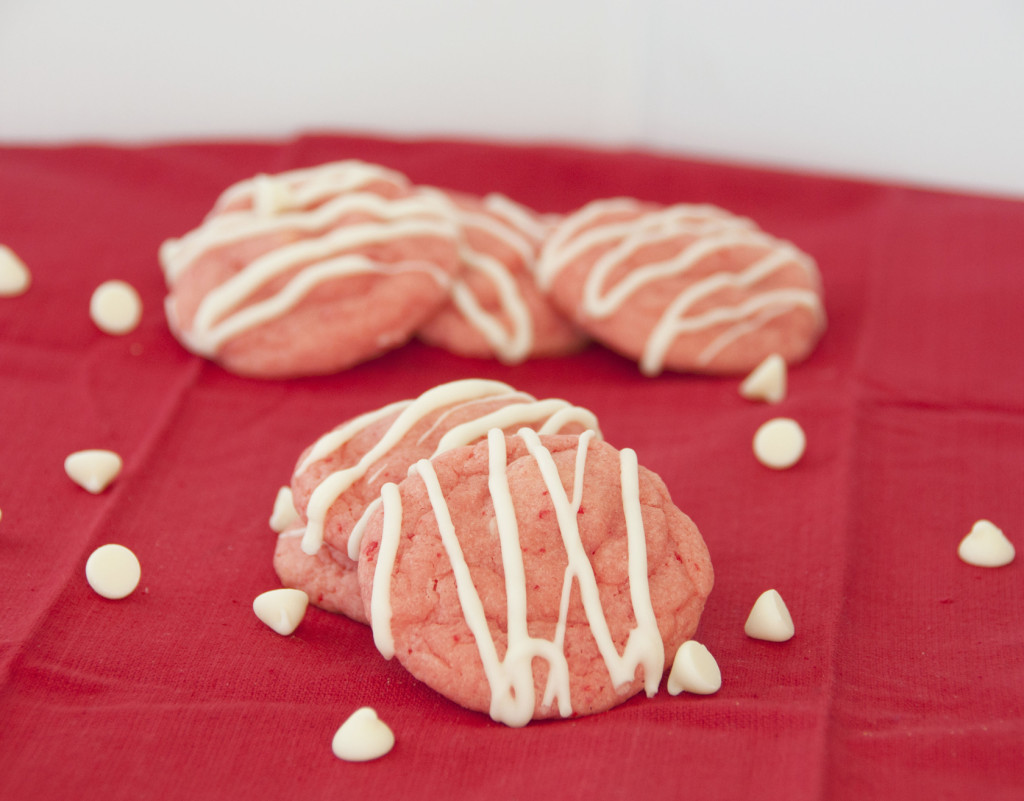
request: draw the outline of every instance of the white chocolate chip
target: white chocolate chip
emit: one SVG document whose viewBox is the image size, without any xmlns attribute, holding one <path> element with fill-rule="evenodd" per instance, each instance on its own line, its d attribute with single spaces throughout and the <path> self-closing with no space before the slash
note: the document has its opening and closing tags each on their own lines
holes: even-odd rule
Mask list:
<svg viewBox="0 0 1024 801">
<path fill-rule="evenodd" d="M 772 404 L 777 404 L 785 398 L 787 390 L 787 368 L 785 360 L 778 354 L 772 354 L 767 357 L 744 379 L 739 388 L 739 393 L 743 398 L 753 401 L 762 401 Z"/>
<path fill-rule="evenodd" d="M 121 599 L 131 594 L 138 585 L 141 575 L 141 569 L 138 559 L 130 549 L 118 544 L 106 544 L 95 550 L 87 560 L 85 570 L 87 581 L 95 592 L 103 597 L 114 600 Z"/>
<path fill-rule="evenodd" d="M 716 693 L 721 687 L 722 682 L 720 669 L 715 659 L 704 645 L 691 639 L 682 644 L 676 653 L 667 683 L 667 690 L 672 696 L 685 692 L 704 695 Z"/>
<path fill-rule="evenodd" d="M 90 449 L 75 452 L 66 457 L 64 464 L 65 472 L 74 482 L 91 493 L 97 494 L 105 490 L 119 474 L 122 468 L 122 458 L 116 453 L 108 450 L 96 449 Z"/>
<path fill-rule="evenodd" d="M 770 589 L 761 594 L 755 603 L 744 626 L 745 633 L 751 638 L 775 642 L 783 642 L 792 638 L 795 633 L 794 623 L 786 605 L 778 592 L 774 589 Z"/>
<path fill-rule="evenodd" d="M 1001 567 L 1009 564 L 1015 559 L 1015 548 L 1002 531 L 988 520 L 978 520 L 960 543 L 958 549 L 958 555 L 966 563 L 982 567 Z"/>
<path fill-rule="evenodd" d="M 788 418 L 774 418 L 761 425 L 753 437 L 753 448 L 756 458 L 767 467 L 779 470 L 790 468 L 802 458 L 806 447 L 806 439 L 803 429 L 796 421 Z"/>
<path fill-rule="evenodd" d="M 0 244 L 0 297 L 14 297 L 22 294 L 28 290 L 31 282 L 31 276 L 25 264 L 9 247 Z"/>
<path fill-rule="evenodd" d="M 393 747 L 395 740 L 393 732 L 378 716 L 375 710 L 369 707 L 362 707 L 354 712 L 337 731 L 332 740 L 332 751 L 338 758 L 348 761 L 369 761 L 386 755 Z"/>
<path fill-rule="evenodd" d="M 277 533 L 281 533 L 291 528 L 301 520 L 295 508 L 291 488 L 283 485 L 277 493 L 269 523 L 271 529 Z"/>
<path fill-rule="evenodd" d="M 253 602 L 253 610 L 258 618 L 276 632 L 284 637 L 293 633 L 303 618 L 308 606 L 308 596 L 303 590 L 283 588 L 265 592 L 255 598 Z"/>
<path fill-rule="evenodd" d="M 134 330 L 140 322 L 142 313 L 142 304 L 140 296 L 133 286 L 123 281 L 113 280 L 102 283 L 94 292 L 90 301 L 90 315 L 93 321 L 101 331 L 114 335 L 124 335 Z"/>
</svg>

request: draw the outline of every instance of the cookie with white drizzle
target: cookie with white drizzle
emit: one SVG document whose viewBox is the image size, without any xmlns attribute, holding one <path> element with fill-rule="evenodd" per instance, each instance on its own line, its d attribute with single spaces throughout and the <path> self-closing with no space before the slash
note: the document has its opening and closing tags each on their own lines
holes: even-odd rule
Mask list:
<svg viewBox="0 0 1024 801">
<path fill-rule="evenodd" d="M 272 175 L 261 175 L 238 183 L 225 190 L 203 222 L 193 231 L 164 243 L 159 254 L 169 291 L 165 306 L 169 327 L 186 349 L 218 362 L 232 372 L 266 379 L 334 373 L 403 344 L 447 299 L 452 278 L 459 269 L 458 233 L 450 203 L 442 193 L 413 186 L 402 173 L 358 161 L 344 161 Z"/>
<path fill-rule="evenodd" d="M 468 379 L 441 384 L 414 398 L 393 403 L 356 417 L 326 433 L 304 451 L 295 468 L 291 482 L 293 500 L 300 522 L 279 535 L 273 563 L 284 585 L 304 589 L 315 605 L 366 622 L 355 573 L 359 539 L 370 511 L 378 506 L 381 486 L 404 479 L 416 461 L 477 441 L 494 427 L 513 432 L 525 426 L 546 433 L 580 433 L 586 430 L 600 431 L 595 414 L 561 399 L 539 399 L 499 381 Z"/>
<path fill-rule="evenodd" d="M 493 193 L 480 198 L 466 194 L 449 192 L 461 233 L 460 252 L 463 268 L 453 282 L 450 299 L 419 331 L 419 339 L 465 357 L 494 358 L 506 364 L 518 364 L 529 358 L 567 355 L 580 349 L 588 338 L 555 308 L 537 287 L 534 276 L 534 267 L 539 250 L 556 218 L 541 215 L 501 194 Z"/>
<path fill-rule="evenodd" d="M 754 222 L 711 205 L 681 204 L 666 207 L 627 198 L 594 201 L 566 217 L 548 237 L 537 264 L 537 281 L 559 309 L 602 344 L 638 362 L 643 374 L 654 375 L 666 370 L 731 375 L 745 374 L 774 352 L 791 364 L 809 355 L 826 327 L 820 275 L 814 259 L 794 246 L 761 230 Z"/>
<path fill-rule="evenodd" d="M 404 481 L 383 487 L 381 507 L 370 517 L 360 550 L 359 578 L 376 645 L 385 657 L 396 657 L 412 674 L 455 702 L 515 727 L 536 719 L 590 714 L 608 709 L 642 691 L 655 694 L 677 648 L 694 634 L 714 577 L 706 546 L 694 523 L 674 505 L 662 480 L 639 464 L 632 449 L 619 451 L 587 432 L 575 436 L 538 434 L 527 429 L 510 436 L 492 429 L 486 440 L 418 462 Z"/>
</svg>

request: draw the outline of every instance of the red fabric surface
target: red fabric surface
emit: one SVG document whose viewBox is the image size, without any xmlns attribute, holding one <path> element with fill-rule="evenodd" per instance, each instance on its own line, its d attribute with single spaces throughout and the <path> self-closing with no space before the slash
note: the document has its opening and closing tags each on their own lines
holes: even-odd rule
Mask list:
<svg viewBox="0 0 1024 801">
<path fill-rule="evenodd" d="M 686 161 L 636 153 L 312 136 L 286 142 L 126 148 L 0 148 L 0 239 L 27 262 L 35 281 L 26 296 L 0 301 L 0 798 L 390 798 L 1012 799 L 1024 795 L 1024 564 L 987 570 L 962 563 L 955 548 L 976 519 L 988 517 L 1024 548 L 1024 203 Z M 270 563 L 275 539 L 267 524 L 274 497 L 306 443 L 349 416 L 466 375 L 499 378 L 542 397 L 561 396 L 595 410 L 611 443 L 634 448 L 701 528 L 712 554 L 717 580 L 698 634 L 722 666 L 723 688 L 714 696 L 639 697 L 601 716 L 511 729 L 456 707 L 377 655 L 367 628 L 312 608 L 294 636 L 281 638 L 254 618 L 251 599 L 278 584 Z M 413 180 L 472 192 L 501 191 L 542 211 L 568 211 L 594 198 L 626 194 L 660 202 L 707 201 L 747 215 L 816 256 L 823 274 L 831 328 L 809 361 L 790 373 L 790 396 L 777 408 L 742 401 L 735 380 L 672 375 L 643 379 L 636 366 L 595 346 L 575 357 L 506 367 L 412 345 L 337 376 L 286 382 L 241 380 L 185 352 L 170 338 L 161 313 L 164 290 L 155 255 L 161 241 L 194 227 L 224 186 L 249 175 L 351 156 L 405 171 Z M 369 704 L 395 730 L 398 744 L 379 762 L 349 765 L 331 755 L 330 737 L 354 708 Z M 106 541 L 124 543 L 138 554 L 144 576 L 137 592 L 123 601 L 104 601 L 84 581 L 85 558 Z M 146 304 L 142 325 L 126 338 L 101 334 L 87 316 L 91 290 L 111 277 L 131 281 Z M 749 443 L 757 425 L 776 414 L 797 418 L 809 435 L 806 458 L 789 472 L 771 472 L 754 461 Z M 125 471 L 105 493 L 93 497 L 70 482 L 61 465 L 68 452 L 109 447 L 124 456 Z M 794 616 L 798 634 L 784 645 L 748 639 L 742 625 L 758 593 L 778 588 Z"/>
</svg>

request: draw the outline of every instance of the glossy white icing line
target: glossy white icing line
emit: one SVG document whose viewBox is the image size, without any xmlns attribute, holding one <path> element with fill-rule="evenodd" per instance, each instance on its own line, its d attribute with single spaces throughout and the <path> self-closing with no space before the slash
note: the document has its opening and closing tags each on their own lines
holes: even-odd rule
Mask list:
<svg viewBox="0 0 1024 801">
<path fill-rule="evenodd" d="M 301 549 L 311 555 L 316 553 L 322 544 L 324 527 L 329 509 L 342 493 L 367 473 L 370 467 L 391 450 L 412 427 L 430 413 L 446 406 L 489 396 L 505 394 L 513 391 L 511 387 L 500 382 L 477 379 L 469 379 L 448 383 L 432 388 L 404 406 L 401 412 L 376 445 L 364 454 L 356 464 L 334 472 L 322 480 L 310 496 L 306 509 L 307 525 Z M 311 461 L 309 456 L 304 463 Z"/>
<path fill-rule="evenodd" d="M 310 448 L 296 468 L 295 473 L 301 473 L 308 469 L 312 464 L 325 458 L 352 439 L 355 435 L 369 427 L 374 423 L 410 405 L 414 401 L 408 400 L 402 400 L 358 416 L 321 436 Z"/>
<path fill-rule="evenodd" d="M 446 410 L 436 418 L 417 440 L 417 445 L 424 443 L 440 428 L 446 425 L 449 418 L 454 414 L 463 412 L 475 405 L 480 404 L 492 405 L 497 402 L 534 402 L 534 397 L 525 392 L 515 391 L 508 387 L 510 391 L 506 393 L 482 396 L 478 398 L 473 398 L 452 407 Z"/>
<path fill-rule="evenodd" d="M 182 338 L 194 353 L 212 357 L 227 341 L 261 325 L 281 317 L 301 303 L 312 291 L 325 282 L 361 274 L 393 275 L 410 272 L 422 273 L 444 287 L 450 282 L 450 276 L 431 262 L 409 261 L 394 263 L 377 263 L 361 255 L 346 255 L 303 268 L 277 292 L 264 300 L 245 306 L 237 311 L 218 318 L 220 322 L 212 323 L 207 319 L 194 318 L 192 329 L 182 331 Z M 207 311 L 204 306 L 218 290 L 213 290 L 201 302 L 199 312 Z M 240 294 L 235 297 L 239 303 L 243 299 Z"/>
<path fill-rule="evenodd" d="M 755 304 L 746 309 L 752 316 L 740 319 L 716 337 L 696 358 L 696 364 L 703 366 L 708 364 L 723 350 L 733 342 L 754 333 L 777 318 L 786 315 L 803 305 L 807 309 L 823 323 L 824 315 L 819 295 L 809 290 L 790 290 L 790 292 L 798 292 L 802 295 L 793 302 L 783 302 L 784 298 L 776 296 L 765 299 L 763 308 L 758 310 Z"/>
<path fill-rule="evenodd" d="M 820 295 L 820 277 L 814 260 L 795 247 L 760 230 L 754 222 L 712 206 L 683 204 L 651 210 L 635 201 L 619 199 L 591 204 L 552 237 L 541 258 L 542 282 L 549 285 L 565 266 L 595 249 L 599 252 L 584 279 L 579 309 L 585 315 L 598 320 L 613 315 L 636 292 L 660 281 L 697 271 L 710 258 L 738 247 L 762 251 L 755 261 L 738 271 L 721 270 L 694 280 L 670 301 L 649 334 L 639 361 L 642 372 L 650 376 L 661 372 L 667 352 L 679 337 L 715 326 L 727 326 L 696 356 L 696 365 L 707 365 L 728 345 L 768 324 L 774 319 L 799 308 L 806 308 L 822 326 L 825 314 Z M 694 238 L 669 258 L 639 264 L 612 281 L 620 267 L 649 247 L 670 242 L 683 234 Z M 800 268 L 809 288 L 796 286 L 758 292 L 756 285 L 779 271 L 793 267 Z M 690 310 L 720 290 L 738 289 L 754 295 L 730 306 L 721 305 L 694 315 Z"/>
<path fill-rule="evenodd" d="M 601 275 L 601 281 L 596 284 L 603 283 L 605 273 L 616 268 L 620 262 L 631 257 L 642 248 L 673 240 L 682 235 L 687 235 L 699 240 L 706 238 L 726 235 L 761 234 L 750 221 L 721 214 L 714 216 L 693 215 L 687 211 L 670 214 L 671 208 L 663 212 L 657 212 L 630 222 L 597 227 L 587 232 L 574 242 L 571 257 L 575 258 L 598 245 L 610 247 L 598 260 L 595 267 Z M 644 265 L 649 268 L 655 265 Z"/>
<path fill-rule="evenodd" d="M 460 255 L 464 266 L 491 285 L 498 299 L 498 308 L 494 313 L 483 308 L 477 295 L 464 278 L 458 277 L 452 287 L 451 300 L 462 318 L 483 337 L 496 357 L 506 364 L 519 363 L 528 357 L 533 347 L 534 333 L 533 319 L 521 290 L 509 266 L 476 243 L 482 236 L 513 252 L 527 271 L 532 270 L 540 238 L 529 233 L 541 226 L 529 223 L 531 213 L 503 196 L 491 195 L 482 201 L 483 211 L 455 207 L 456 218 L 465 235 L 460 246 Z"/>
<path fill-rule="evenodd" d="M 629 271 L 616 284 L 606 287 L 608 276 L 620 266 L 622 262 L 643 245 L 667 238 L 659 234 L 653 238 L 644 238 L 643 242 L 627 239 L 619 246 L 602 256 L 591 268 L 583 287 L 582 308 L 590 317 L 601 318 L 611 315 L 633 294 L 646 285 L 690 271 L 710 256 L 727 249 L 742 246 L 772 247 L 774 240 L 760 232 L 730 229 L 697 238 L 669 260 L 644 264 Z"/>
<path fill-rule="evenodd" d="M 490 212 L 506 221 L 512 229 L 520 232 L 531 241 L 529 253 L 531 257 L 535 256 L 534 245 L 543 241 L 547 236 L 551 227 L 551 220 L 539 216 L 532 210 L 499 193 L 490 193 L 483 198 L 483 206 Z"/>
<path fill-rule="evenodd" d="M 307 205 L 337 193 L 355 191 L 377 181 L 382 181 L 401 186 L 409 185 L 408 179 L 400 173 L 377 165 L 356 160 L 345 160 L 306 168 L 294 169 L 271 175 L 262 174 L 245 179 L 230 186 L 222 192 L 215 205 L 215 210 L 245 200 L 252 202 L 267 180 L 284 185 L 298 204 Z"/>
<path fill-rule="evenodd" d="M 384 508 L 382 537 L 378 551 L 371 594 L 370 614 L 372 631 L 375 645 L 380 653 L 387 659 L 394 657 L 394 643 L 391 625 L 392 612 L 391 595 L 391 582 L 400 539 L 402 520 L 402 504 L 397 485 L 389 482 L 382 487 L 380 499 Z"/>
<path fill-rule="evenodd" d="M 258 175 L 253 179 L 252 210 L 255 214 L 262 216 L 270 216 L 279 214 L 297 205 L 297 201 L 290 187 L 286 182 L 267 175 Z"/>
<path fill-rule="evenodd" d="M 335 234 L 333 230 L 344 217 L 357 214 L 373 220 L 345 227 L 351 234 L 362 235 L 373 229 L 360 230 L 361 226 L 374 224 L 385 227 L 401 220 L 433 221 L 447 237 L 455 237 L 450 207 L 443 198 L 423 193 L 396 200 L 389 200 L 373 193 L 353 193 L 339 196 L 310 211 L 299 207 L 270 216 L 247 209 L 220 213 L 207 219 L 201 226 L 175 240 L 169 240 L 161 246 L 160 260 L 169 284 L 174 285 L 193 263 L 212 250 L 256 237 L 278 233 L 299 232 L 318 239 Z M 354 246 L 362 243 L 353 238 Z"/>
<path fill-rule="evenodd" d="M 526 402 L 510 404 L 453 427 L 440 438 L 431 458 L 445 451 L 473 443 L 487 435 L 492 429 L 507 430 L 530 424 L 542 423 L 537 429 L 542 434 L 556 434 L 573 425 L 592 432 L 594 436 L 601 437 L 596 416 L 586 408 L 574 406 L 561 399 L 534 400 L 524 393 L 516 393 L 531 399 Z M 361 541 L 370 517 L 374 514 L 380 504 L 376 500 L 369 504 L 349 533 L 347 545 L 347 554 L 353 561 L 358 559 Z M 458 409 L 465 408 L 466 403 L 445 413 L 443 417 Z"/>
<path fill-rule="evenodd" d="M 573 214 L 555 229 L 547 238 L 542 250 L 542 256 L 537 265 L 536 276 L 539 286 L 546 291 L 551 286 L 560 271 L 567 263 L 569 258 L 566 254 L 566 250 L 577 236 L 597 220 L 606 215 L 630 214 L 634 216 L 642 211 L 643 207 L 635 199 L 621 198 L 592 203 Z M 628 230 L 622 223 L 617 223 L 618 227 L 611 229 L 622 235 Z M 606 232 L 614 224 L 605 224 Z"/>
<path fill-rule="evenodd" d="M 534 332 L 532 317 L 516 282 L 506 267 L 498 260 L 486 254 L 464 251 L 462 257 L 463 264 L 486 278 L 496 291 L 499 299 L 499 305 L 507 320 L 507 328 L 498 315 L 492 314 L 482 307 L 477 296 L 463 279 L 457 279 L 452 288 L 451 298 L 456 308 L 467 322 L 481 334 L 499 360 L 507 364 L 519 363 L 527 358 L 533 346 Z"/>
<path fill-rule="evenodd" d="M 425 484 L 435 516 L 441 540 L 454 575 L 457 595 L 468 626 L 475 640 L 485 673 L 491 688 L 491 717 L 512 725 L 524 725 L 532 715 L 534 695 L 532 673 L 528 676 L 528 682 L 523 681 L 524 670 L 518 669 L 521 660 L 503 661 L 498 657 L 496 645 L 490 633 L 484 608 L 475 587 L 442 491 L 432 464 L 424 459 L 416 467 Z M 510 631 L 509 647 L 506 651 L 506 657 L 514 648 Z"/>
<path fill-rule="evenodd" d="M 559 653 L 564 654 L 565 637 L 572 587 L 577 576 L 570 561 L 563 575 L 562 588 L 559 607 L 559 614 L 552 642 Z M 581 508 L 583 483 L 588 449 L 590 437 L 581 437 L 577 450 L 574 468 L 573 491 L 570 511 L 566 514 L 571 514 L 574 522 Z M 553 681 L 558 676 L 552 668 L 542 701 L 542 708 L 548 708 L 560 691 L 571 700 L 570 689 L 567 683 L 563 687 Z M 557 520 L 558 499 L 549 491 L 549 496 L 555 506 Z M 565 499 L 564 487 L 560 498 Z M 566 716 L 560 707 L 560 714 Z M 563 531 L 562 536 L 564 542 L 565 536 Z M 561 489 L 561 481 L 557 484 Z M 559 520 L 561 532 L 561 520 Z"/>
<path fill-rule="evenodd" d="M 536 460 L 553 502 L 562 537 L 569 559 L 567 570 L 577 582 L 590 628 L 614 685 L 619 686 L 634 679 L 637 666 L 645 664 L 645 688 L 649 693 L 656 690 L 663 671 L 664 653 L 661 648 L 661 666 L 653 675 L 653 691 L 650 686 L 652 669 L 657 661 L 657 654 L 650 658 L 642 647 L 655 637 L 660 644 L 660 635 L 655 624 L 652 633 L 653 610 L 649 617 L 634 607 L 638 625 L 629 635 L 625 652 L 619 655 L 610 633 L 601 603 L 596 578 L 579 534 L 577 515 L 581 501 L 582 467 L 578 465 L 573 501 L 569 502 L 550 453 L 542 446 L 536 432 L 524 430 L 519 434 Z M 639 524 L 627 525 L 628 548 L 630 561 L 629 570 L 632 600 L 646 596 L 649 605 L 649 590 L 646 566 L 646 542 L 641 520 Z M 628 450 L 620 453 L 623 474 L 636 470 L 635 457 L 630 467 Z M 638 570 L 632 561 L 640 551 L 644 554 L 642 570 Z M 591 438 L 586 431 L 580 438 L 580 449 L 584 450 Z M 623 498 L 629 490 L 623 486 Z M 632 486 L 639 486 L 637 477 Z M 627 523 L 631 520 L 627 510 Z"/>
<path fill-rule="evenodd" d="M 389 223 L 364 223 L 346 226 L 314 239 L 303 239 L 267 252 L 247 264 L 239 271 L 205 295 L 195 312 L 194 327 L 209 328 L 273 280 L 297 268 L 302 268 L 293 280 L 318 265 L 348 257 L 352 264 L 361 264 L 363 271 L 382 268 L 387 264 L 375 262 L 355 250 L 404 238 L 433 237 L 449 239 L 452 233 L 445 222 L 412 219 Z M 424 264 L 428 262 L 411 260 L 407 263 Z M 446 274 L 433 264 L 433 269 L 440 274 Z"/>
<path fill-rule="evenodd" d="M 628 571 L 631 602 L 637 625 L 629 634 L 622 658 L 625 673 L 629 674 L 627 679 L 633 679 L 637 665 L 643 666 L 645 692 L 650 697 L 656 693 L 665 667 L 665 652 L 652 603 L 649 580 L 646 539 L 639 494 L 639 468 L 636 453 L 628 448 L 620 451 L 620 485 L 627 531 Z"/>
<path fill-rule="evenodd" d="M 591 204 L 557 229 L 545 245 L 538 266 L 538 282 L 542 288 L 549 288 L 557 276 L 569 263 L 595 248 L 610 249 L 622 258 L 643 246 L 684 234 L 703 237 L 720 231 L 735 230 L 758 231 L 757 226 L 749 219 L 732 215 L 721 209 L 708 205 L 678 205 L 649 210 L 635 200 L 620 199 Z M 629 215 L 625 218 L 597 224 L 600 218 L 608 216 Z"/>
<path fill-rule="evenodd" d="M 820 296 L 812 290 L 795 288 L 777 289 L 759 293 L 734 306 L 719 305 L 699 315 L 687 316 L 690 308 L 716 292 L 726 289 L 748 289 L 780 270 L 796 265 L 810 275 L 817 273 L 813 261 L 792 246 L 785 245 L 774 248 L 739 273 L 718 272 L 692 284 L 673 299 L 650 332 L 640 363 L 641 370 L 649 376 L 660 372 L 666 352 L 680 335 L 731 322 L 737 327 L 768 308 L 783 314 L 802 305 L 821 321 L 824 315 Z M 714 355 L 732 339 L 747 333 L 747 329 L 731 329 L 718 337 L 698 358 L 698 363 L 708 363 Z M 760 319 L 759 327 L 777 313 Z"/>
<path fill-rule="evenodd" d="M 460 222 L 465 229 L 474 229 L 498 241 L 515 252 L 526 266 L 535 259 L 539 238 L 530 236 L 524 229 L 518 227 L 520 218 L 516 218 L 515 225 L 499 217 L 487 213 L 468 211 L 460 209 L 458 213 Z M 485 208 L 490 208 L 485 202 Z"/>
<path fill-rule="evenodd" d="M 347 554 L 350 559 L 354 561 L 358 561 L 361 544 L 369 519 L 375 514 L 382 504 L 382 499 L 378 497 L 368 505 L 359 519 L 349 533 L 347 544 Z"/>
<path fill-rule="evenodd" d="M 493 428 L 506 430 L 544 421 L 541 427 L 544 433 L 556 433 L 574 422 L 584 429 L 598 430 L 597 416 L 585 408 L 572 405 L 560 399 L 535 400 L 531 398 L 528 402 L 508 404 L 487 414 L 453 427 L 443 435 L 433 455 L 474 442 L 486 435 Z"/>
<path fill-rule="evenodd" d="M 563 408 L 556 410 L 546 421 L 536 428 L 537 432 L 541 434 L 554 434 L 561 433 L 566 427 L 576 424 L 583 426 L 587 429 L 594 432 L 594 436 L 599 439 L 603 438 L 596 416 L 586 408 L 566 404 Z"/>
<path fill-rule="evenodd" d="M 515 725 L 523 725 L 532 718 L 536 703 L 533 676 L 533 659 L 538 656 L 545 659 L 549 669 L 544 701 L 545 707 L 557 700 L 559 712 L 564 718 L 572 714 L 568 663 L 560 642 L 531 637 L 528 631 L 526 577 L 513 502 L 507 474 L 507 453 L 505 437 L 501 430 L 493 429 L 488 433 L 489 477 L 488 482 L 500 544 L 506 594 L 507 622 L 507 643 L 500 678 L 505 681 L 497 683 L 487 674 L 492 688 L 491 718 Z"/>
<path fill-rule="evenodd" d="M 529 636 L 527 621 L 527 587 L 514 507 L 508 482 L 506 440 L 500 429 L 488 431 L 489 490 L 493 506 L 505 580 L 507 617 L 507 645 L 504 658 L 500 658 L 433 465 L 429 460 L 421 460 L 414 468 L 424 482 L 441 538 L 455 578 L 457 596 L 467 624 L 474 637 L 491 692 L 490 717 L 511 726 L 523 726 L 532 718 L 536 705 L 532 660 L 542 658 L 550 665 L 541 708 L 556 703 L 562 717 L 572 714 L 568 661 L 563 649 L 572 584 L 577 583 L 590 629 L 615 687 L 634 680 L 637 668 L 643 666 L 645 691 L 651 696 L 657 691 L 665 665 L 664 648 L 654 615 L 647 573 L 646 541 L 639 498 L 639 476 L 635 453 L 628 450 L 620 453 L 621 494 L 626 523 L 629 585 L 636 623 L 620 655 L 611 636 L 593 569 L 581 540 L 578 523 L 589 442 L 596 436 L 591 430 L 579 436 L 571 500 L 566 492 L 553 457 L 534 430 L 524 428 L 518 434 L 535 460 L 549 493 L 568 558 L 556 631 L 551 640 Z M 402 500 L 396 486 L 389 484 L 381 496 L 384 520 L 371 597 L 371 622 L 377 647 L 387 658 L 395 654 L 391 620 L 390 587 L 401 531 Z"/>
</svg>

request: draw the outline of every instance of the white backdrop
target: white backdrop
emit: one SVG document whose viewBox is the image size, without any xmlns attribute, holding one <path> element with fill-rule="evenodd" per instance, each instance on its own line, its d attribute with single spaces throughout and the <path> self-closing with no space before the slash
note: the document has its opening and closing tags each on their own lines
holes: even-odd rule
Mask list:
<svg viewBox="0 0 1024 801">
<path fill-rule="evenodd" d="M 531 0 L 178 0 L 160 5 L 142 0 L 0 0 L 0 143 L 92 141 L 141 142 L 174 139 L 283 136 L 310 129 L 406 136 L 447 135 L 510 141 L 554 141 L 609 146 L 636 146 L 681 154 L 856 175 L 1024 197 L 1024 0 Z"/>
</svg>

